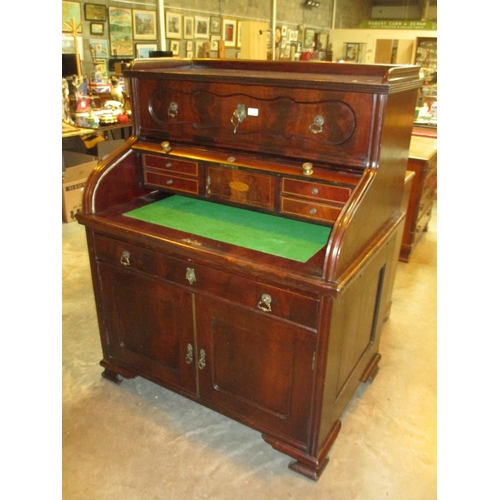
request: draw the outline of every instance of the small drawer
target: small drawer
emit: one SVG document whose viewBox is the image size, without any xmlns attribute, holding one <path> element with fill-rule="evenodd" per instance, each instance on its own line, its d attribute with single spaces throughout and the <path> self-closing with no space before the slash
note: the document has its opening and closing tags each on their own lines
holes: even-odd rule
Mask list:
<svg viewBox="0 0 500 500">
<path fill-rule="evenodd" d="M 145 154 L 143 157 L 143 167 L 150 167 L 163 170 L 167 170 L 170 172 L 174 172 L 192 176 L 198 176 L 198 163 L 190 161 L 180 160 L 166 156 L 166 157 Z"/>
<path fill-rule="evenodd" d="M 117 265 L 123 266 L 124 268 L 131 269 L 153 275 L 156 275 L 162 266 L 162 255 L 156 252 L 145 249 L 123 241 L 117 240 L 96 234 L 95 239 L 95 250 L 97 260 L 102 260 Z"/>
<path fill-rule="evenodd" d="M 295 179 L 283 178 L 282 181 L 282 193 L 326 201 L 334 201 L 344 203 L 349 199 L 351 193 L 351 189 L 307 181 L 303 181 Z"/>
<path fill-rule="evenodd" d="M 317 221 L 321 221 L 330 223 L 334 223 L 340 213 L 342 208 L 324 204 L 313 202 L 315 201 L 305 201 L 283 197 L 281 200 L 281 213 L 300 216 L 306 218 Z"/>
<path fill-rule="evenodd" d="M 190 179 L 162 173 L 145 169 L 144 172 L 144 180 L 147 185 L 163 188 L 175 192 L 184 192 L 192 194 L 199 194 L 199 184 L 198 180 Z"/>
<path fill-rule="evenodd" d="M 275 179 L 273 176 L 235 169 L 209 166 L 207 169 L 207 196 L 237 203 L 273 210 L 275 203 Z"/>
</svg>

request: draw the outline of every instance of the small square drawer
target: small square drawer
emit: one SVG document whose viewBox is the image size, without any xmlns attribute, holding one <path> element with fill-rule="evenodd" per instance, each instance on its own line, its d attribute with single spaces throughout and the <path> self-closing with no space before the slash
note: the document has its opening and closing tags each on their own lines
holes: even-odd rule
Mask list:
<svg viewBox="0 0 500 500">
<path fill-rule="evenodd" d="M 166 157 L 147 154 L 143 155 L 143 167 L 150 167 L 154 168 L 192 176 L 198 176 L 198 163 L 190 161 L 176 159 L 166 156 Z"/>
<path fill-rule="evenodd" d="M 334 201 L 344 203 L 349 199 L 351 193 L 351 189 L 342 187 L 323 184 L 315 182 L 296 180 L 298 179 L 282 178 L 282 193 L 326 201 Z"/>
<path fill-rule="evenodd" d="M 146 185 L 170 190 L 174 192 L 183 192 L 193 194 L 199 194 L 199 184 L 198 180 L 180 177 L 166 173 L 161 173 L 157 171 L 152 171 L 145 169 L 144 172 L 144 180 Z"/>
</svg>

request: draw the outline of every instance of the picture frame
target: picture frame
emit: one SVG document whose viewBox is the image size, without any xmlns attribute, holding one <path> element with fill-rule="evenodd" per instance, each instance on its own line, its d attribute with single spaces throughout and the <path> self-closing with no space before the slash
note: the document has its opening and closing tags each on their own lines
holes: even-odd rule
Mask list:
<svg viewBox="0 0 500 500">
<path fill-rule="evenodd" d="M 98 68 L 101 74 L 101 78 L 103 79 L 107 79 L 108 77 L 108 73 L 107 60 L 105 59 L 96 59 L 95 62 L 95 66 L 96 66 L 100 67 Z"/>
<path fill-rule="evenodd" d="M 90 39 L 90 45 L 94 50 L 95 58 L 104 59 L 110 58 L 109 57 L 109 51 L 108 40 L 106 39 Z"/>
<path fill-rule="evenodd" d="M 314 29 L 308 28 L 307 27 L 304 31 L 304 47 L 305 49 L 309 49 L 314 48 L 315 33 Z"/>
<path fill-rule="evenodd" d="M 208 38 L 209 34 L 209 17 L 199 16 L 195 16 L 195 30 L 194 34 L 195 38 Z"/>
<path fill-rule="evenodd" d="M 360 48 L 361 43 L 352 43 L 346 42 L 348 43 L 344 43 L 344 50 L 343 57 L 344 61 L 355 62 L 359 62 Z"/>
<path fill-rule="evenodd" d="M 177 56 L 179 55 L 180 49 L 180 40 L 171 40 L 170 43 L 170 49 L 172 53 L 172 55 Z"/>
<path fill-rule="evenodd" d="M 182 29 L 181 18 L 182 16 L 178 13 L 171 12 L 167 11 L 166 14 L 166 38 L 181 38 L 181 27 Z"/>
<path fill-rule="evenodd" d="M 85 20 L 90 21 L 99 21 L 106 22 L 106 5 L 90 4 L 84 4 L 84 14 Z"/>
<path fill-rule="evenodd" d="M 191 50 L 192 51 L 187 51 L 186 56 L 189 59 L 193 59 L 194 55 L 193 51 Z"/>
<path fill-rule="evenodd" d="M 158 50 L 158 45 L 155 43 L 136 43 L 136 58 L 149 58 L 149 52 Z"/>
<path fill-rule="evenodd" d="M 156 12 L 149 10 L 133 10 L 133 31 L 134 39 L 141 40 L 157 40 L 157 31 Z"/>
<path fill-rule="evenodd" d="M 203 47 L 206 40 L 201 40 L 201 39 L 195 41 L 195 56 L 196 58 L 200 58 L 203 57 Z"/>
<path fill-rule="evenodd" d="M 211 45 L 210 50 L 213 51 L 218 51 L 218 43 L 221 39 L 221 35 L 211 35 L 210 40 Z"/>
<path fill-rule="evenodd" d="M 132 10 L 130 9 L 119 7 L 112 7 L 108 7 L 109 23 L 110 55 L 113 57 L 133 57 L 134 55 L 132 16 Z"/>
<path fill-rule="evenodd" d="M 79 2 L 66 1 L 62 1 L 62 32 L 72 32 L 70 25 L 73 18 L 78 33 L 82 33 L 81 5 Z"/>
<path fill-rule="evenodd" d="M 193 39 L 194 37 L 194 17 L 192 16 L 184 16 L 183 21 L 183 35 L 184 39 Z"/>
<path fill-rule="evenodd" d="M 232 19 L 224 19 L 222 26 L 222 36 L 226 47 L 236 47 L 236 38 L 237 32 L 236 34 L 237 29 L 236 20 Z"/>
<path fill-rule="evenodd" d="M 220 35 L 221 31 L 221 18 L 219 17 L 211 17 L 210 20 L 210 32 L 211 34 Z"/>
<path fill-rule="evenodd" d="M 187 52 L 191 51 L 192 53 L 193 49 L 193 40 L 192 42 L 191 40 L 186 42 L 186 50 Z"/>
<path fill-rule="evenodd" d="M 90 25 L 90 34 L 93 35 L 104 35 L 104 23 L 98 22 L 91 22 Z"/>
</svg>

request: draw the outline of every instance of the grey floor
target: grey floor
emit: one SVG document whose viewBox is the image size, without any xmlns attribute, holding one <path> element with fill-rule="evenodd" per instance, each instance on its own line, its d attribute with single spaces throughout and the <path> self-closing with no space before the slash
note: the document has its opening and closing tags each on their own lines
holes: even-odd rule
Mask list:
<svg viewBox="0 0 500 500">
<path fill-rule="evenodd" d="M 290 458 L 267 446 L 258 433 L 141 378 L 126 380 L 118 386 L 101 377 L 101 351 L 85 239 L 84 228 L 76 223 L 63 224 L 63 375 L 62 379 L 63 433 L 63 499 L 68 500 L 199 500 L 203 499 L 270 500 L 292 499 L 339 500 L 429 500 L 437 498 L 436 449 L 436 277 L 437 216 L 436 208 L 427 232 L 419 243 L 409 263 L 399 263 L 394 290 L 391 317 L 384 327 L 380 351 L 382 356 L 379 372 L 372 385 L 361 386 L 343 416 L 341 431 L 330 453 L 330 462 L 317 484 L 287 469 Z"/>
</svg>

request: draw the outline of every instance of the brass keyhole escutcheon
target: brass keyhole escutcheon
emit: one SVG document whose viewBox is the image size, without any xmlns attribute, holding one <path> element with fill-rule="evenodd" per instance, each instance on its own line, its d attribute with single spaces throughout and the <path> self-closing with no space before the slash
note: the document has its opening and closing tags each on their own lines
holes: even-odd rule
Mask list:
<svg viewBox="0 0 500 500">
<path fill-rule="evenodd" d="M 190 285 L 192 285 L 196 280 L 196 278 L 194 269 L 190 268 L 187 268 L 186 271 L 186 278 Z"/>
</svg>

